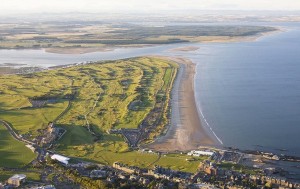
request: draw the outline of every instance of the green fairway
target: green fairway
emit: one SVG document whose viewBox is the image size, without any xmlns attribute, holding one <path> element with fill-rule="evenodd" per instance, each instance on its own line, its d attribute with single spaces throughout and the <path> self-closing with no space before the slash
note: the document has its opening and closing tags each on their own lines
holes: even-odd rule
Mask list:
<svg viewBox="0 0 300 189">
<path fill-rule="evenodd" d="M 36 135 L 37 133 L 36 134 L 37 129 L 42 129 L 40 128 L 46 127 L 47 124 L 52 121 L 66 108 L 67 104 L 67 102 L 59 102 L 61 103 L 47 105 L 47 107 L 41 108 L 35 108 L 17 109 L 6 111 L 0 110 L 0 119 L 6 120 L 7 121 L 13 125 L 14 129 L 16 129 L 17 130 L 19 134 L 29 134 Z"/>
<path fill-rule="evenodd" d="M 29 171 L 25 172 L 19 171 L 21 172 L 16 173 L 18 174 L 25 174 L 26 176 L 26 180 L 29 181 L 40 181 L 40 173 L 39 173 L 32 171 L 33 172 Z M 17 174 L 15 173 L 17 172 L 11 171 L 0 171 L 0 182 L 4 182 L 9 178 L 14 175 Z"/>
<path fill-rule="evenodd" d="M 109 131 L 110 129 L 127 128 L 137 128 L 151 110 L 155 107 L 159 107 L 161 102 L 157 102 L 157 97 L 158 93 L 163 94 L 168 96 L 172 83 L 174 77 L 176 73 L 177 65 L 165 59 L 151 58 L 135 58 L 123 60 L 104 62 L 47 71 L 24 75 L 6 75 L 0 76 L 0 82 L 4 84 L 0 86 L 0 118 L 10 122 L 17 131 L 21 134 L 29 133 L 35 135 L 34 131 L 45 127 L 48 122 L 52 121 L 67 108 L 68 104 L 66 97 L 73 95 L 75 99 L 71 104 L 68 110 L 58 121 L 59 124 L 76 126 L 93 125 L 96 132 L 100 133 Z M 31 99 L 48 99 L 56 99 L 55 103 L 47 104 L 42 107 L 31 107 Z"/>
<path fill-rule="evenodd" d="M 38 129 L 45 128 L 50 121 L 56 120 L 56 124 L 67 131 L 58 143 L 54 145 L 56 151 L 71 157 L 80 158 L 110 165 L 115 161 L 121 160 L 130 165 L 150 166 L 155 162 L 168 166 L 168 157 L 160 157 L 156 154 L 144 154 L 131 150 L 121 135 L 109 134 L 110 129 L 131 128 L 138 128 L 145 118 L 152 126 L 157 119 L 157 128 L 151 130 L 151 139 L 161 133 L 167 121 L 169 94 L 179 65 L 166 59 L 150 57 L 140 57 L 128 59 L 87 64 L 22 75 L 0 75 L 0 113 L 0 119 L 8 121 L 18 133 L 32 139 L 38 134 Z M 178 159 L 178 169 L 189 169 L 193 163 L 187 162 L 183 159 Z M 6 151 L 4 157 L 13 152 L 13 148 L 4 144 Z M 43 101 L 42 105 L 36 106 L 35 100 Z M 16 161 L 22 156 L 15 156 Z M 3 135 L 7 135 L 7 131 L 5 131 Z"/>
<path fill-rule="evenodd" d="M 101 143 L 101 142 L 91 145 L 85 144 L 87 145 L 69 146 L 65 146 L 60 152 L 64 154 L 68 154 L 70 157 L 86 159 L 87 160 L 92 160 L 95 162 L 107 165 L 111 165 L 117 161 L 130 165 L 138 166 L 144 168 L 152 168 L 157 165 L 183 171 L 192 172 L 196 172 L 200 161 L 208 158 L 204 157 L 197 158 L 193 161 L 186 161 L 191 158 L 190 156 L 177 154 L 166 155 L 162 155 L 160 158 L 158 154 L 152 153 L 144 153 L 136 151 L 132 151 L 128 149 L 126 143 L 122 142 L 122 138 L 116 139 L 109 141 Z"/>
<path fill-rule="evenodd" d="M 110 129 L 131 128 L 137 128 L 146 117 L 151 125 L 156 120 L 160 120 L 156 128 L 151 130 L 150 141 L 156 136 L 160 135 L 168 121 L 168 117 L 170 93 L 177 71 L 178 65 L 166 59 L 144 57 L 102 62 L 57 69 L 23 75 L 0 75 L 0 82 L 4 84 L 0 86 L 0 118 L 10 123 L 14 129 L 32 139 L 38 134 L 37 130 L 45 128 L 48 122 L 56 120 L 56 125 L 62 127 L 67 131 L 58 143 L 54 145 L 55 150 L 64 155 L 109 165 L 116 161 L 121 161 L 127 164 L 143 167 L 151 167 L 157 164 L 179 170 L 195 172 L 200 161 L 187 161 L 187 155 L 172 155 L 160 156 L 156 154 L 143 153 L 131 150 L 121 135 L 109 134 Z M 24 165 L 34 158 L 34 154 L 21 143 L 13 140 L 3 126 L 1 132 L 1 154 L 2 166 L 10 164 L 16 166 Z M 46 101 L 43 105 L 36 107 L 33 100 Z M 148 114 L 152 117 L 147 118 Z M 46 100 L 50 99 L 51 103 Z"/>
<path fill-rule="evenodd" d="M 26 147 L 24 143 L 18 141 L 13 138 L 2 124 L 0 122 L 0 167 L 20 167 L 24 166 L 34 159 L 37 156 L 31 150 Z"/>
</svg>

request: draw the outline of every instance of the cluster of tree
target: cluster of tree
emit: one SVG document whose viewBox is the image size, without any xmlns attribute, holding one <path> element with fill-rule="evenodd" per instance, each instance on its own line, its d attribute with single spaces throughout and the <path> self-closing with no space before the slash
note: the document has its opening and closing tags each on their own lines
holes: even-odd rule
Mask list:
<svg viewBox="0 0 300 189">
<path fill-rule="evenodd" d="M 43 101 L 47 100 L 56 99 L 60 97 L 58 95 L 50 94 L 44 94 L 46 95 L 39 96 L 35 96 L 30 99 L 31 100 L 42 100 Z"/>
</svg>

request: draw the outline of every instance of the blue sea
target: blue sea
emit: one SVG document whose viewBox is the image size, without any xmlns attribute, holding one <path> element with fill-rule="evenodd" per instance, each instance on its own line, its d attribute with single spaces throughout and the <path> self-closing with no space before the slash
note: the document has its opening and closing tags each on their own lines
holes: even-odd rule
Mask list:
<svg viewBox="0 0 300 189">
<path fill-rule="evenodd" d="M 286 31 L 261 38 L 257 41 L 253 42 L 247 42 L 201 45 L 197 53 L 189 56 L 197 65 L 197 73 L 195 81 L 196 91 L 196 98 L 198 101 L 198 105 L 206 119 L 208 124 L 222 141 L 225 146 L 247 149 L 264 150 L 266 151 L 300 156 L 300 30 L 299 23 L 285 26 Z"/>
</svg>

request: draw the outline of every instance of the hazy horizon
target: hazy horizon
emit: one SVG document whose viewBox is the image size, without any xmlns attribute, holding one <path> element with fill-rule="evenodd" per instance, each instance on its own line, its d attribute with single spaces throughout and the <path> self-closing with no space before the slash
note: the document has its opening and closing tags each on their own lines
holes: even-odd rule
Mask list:
<svg viewBox="0 0 300 189">
<path fill-rule="evenodd" d="M 250 1 L 238 0 L 228 0 L 225 2 L 217 0 L 178 0 L 174 1 L 170 0 L 153 0 L 149 1 L 141 0 L 113 0 L 109 1 L 99 0 L 48 0 L 26 0 L 26 4 L 21 0 L 12 0 L 1 2 L 0 11 L 1 15 L 8 15 L 35 13 L 57 13 L 78 12 L 89 13 L 112 12 L 128 13 L 137 12 L 159 12 L 163 13 L 175 11 L 198 11 L 219 10 L 260 11 L 264 10 L 273 11 L 295 11 L 300 10 L 300 0 L 285 0 L 284 2 L 280 0 L 254 0 Z"/>
</svg>

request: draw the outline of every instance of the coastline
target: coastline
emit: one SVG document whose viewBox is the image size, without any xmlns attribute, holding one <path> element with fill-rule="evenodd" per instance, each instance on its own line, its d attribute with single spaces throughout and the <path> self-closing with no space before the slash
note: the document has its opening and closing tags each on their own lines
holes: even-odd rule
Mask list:
<svg viewBox="0 0 300 189">
<path fill-rule="evenodd" d="M 122 46 L 96 47 L 82 47 L 74 48 L 70 47 L 50 48 L 43 48 L 43 49 L 46 53 L 61 54 L 83 54 L 99 52 L 105 52 L 114 51 L 115 49 L 122 48 L 139 48 L 155 46 L 160 46 L 161 44 L 154 45 L 152 44 L 142 44 L 140 45 L 134 44 L 130 45 Z M 233 37 L 227 36 L 201 36 L 190 40 L 188 43 L 222 43 L 243 42 L 249 42 L 256 41 L 265 36 L 271 35 L 278 32 L 282 32 L 283 31 L 279 29 L 274 31 L 269 32 L 265 32 L 252 36 L 240 36 L 242 37 L 237 36 Z M 170 50 L 171 52 L 175 52 L 177 51 L 182 52 L 186 52 L 198 50 L 200 48 L 191 46 L 187 48 L 186 47 L 180 48 L 182 47 L 171 49 Z M 163 44 L 161 45 L 165 45 L 167 44 Z"/>
<path fill-rule="evenodd" d="M 46 53 L 61 54 L 75 54 L 73 55 L 80 54 L 84 54 L 98 52 L 104 52 L 113 51 L 114 49 L 115 48 L 98 47 L 85 47 L 87 48 L 82 47 L 78 48 L 73 48 L 67 47 L 65 48 L 62 47 L 58 48 L 43 48 L 43 49 Z"/>
<path fill-rule="evenodd" d="M 189 46 L 185 47 L 180 47 L 168 50 L 171 52 L 188 52 L 195 51 L 201 48 L 199 47 L 192 46 Z"/>
<path fill-rule="evenodd" d="M 217 138 L 210 134 L 208 130 L 201 122 L 200 114 L 199 114 L 195 97 L 194 84 L 194 79 L 196 72 L 196 65 L 189 60 L 184 58 L 174 57 L 164 57 L 170 60 L 174 61 L 178 63 L 180 67 L 173 85 L 171 99 L 171 108 L 172 112 L 171 117 L 171 124 L 168 129 L 166 134 L 158 138 L 152 143 L 146 147 L 157 151 L 164 152 L 187 151 L 200 148 L 201 147 L 213 147 L 221 145 Z"/>
<path fill-rule="evenodd" d="M 202 43 L 226 43 L 245 42 L 254 42 L 259 40 L 264 37 L 274 35 L 285 31 L 287 30 L 282 27 L 273 27 L 277 30 L 265 32 L 261 32 L 255 35 L 243 36 L 236 36 L 232 37 L 228 36 L 219 36 L 209 37 L 203 36 L 201 38 L 200 36 L 198 41 L 193 41 L 191 42 Z"/>
<path fill-rule="evenodd" d="M 179 47 L 168 50 L 171 52 L 186 52 L 195 51 L 200 48 L 192 45 L 195 43 L 205 44 L 212 43 L 223 43 L 246 42 L 251 42 L 260 40 L 263 36 L 268 36 L 283 32 L 287 30 L 286 28 L 277 26 L 273 28 L 276 30 L 260 32 L 254 35 L 242 36 L 209 36 L 189 37 L 183 38 L 189 42 L 190 46 L 186 47 Z M 159 46 L 165 45 L 167 44 L 130 44 L 128 45 L 108 45 L 96 46 L 74 47 L 68 47 L 70 46 L 63 47 L 29 48 L 8 48 L 2 47 L 0 50 L 42 50 L 46 53 L 62 55 L 79 55 L 92 53 L 103 52 L 109 52 L 113 51 L 117 49 L 135 48 L 139 48 Z M 175 44 L 181 44 L 179 43 L 172 43 Z"/>
</svg>

